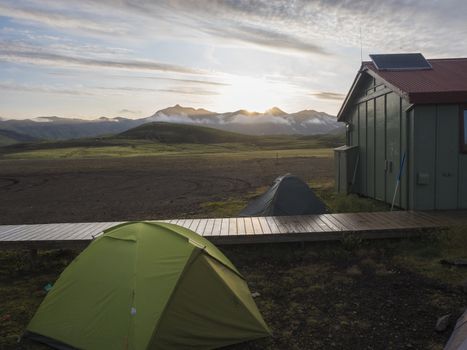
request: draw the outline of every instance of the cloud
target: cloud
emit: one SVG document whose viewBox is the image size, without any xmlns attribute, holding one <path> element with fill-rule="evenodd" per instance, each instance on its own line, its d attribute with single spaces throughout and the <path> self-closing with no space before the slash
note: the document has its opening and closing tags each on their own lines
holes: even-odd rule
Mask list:
<svg viewBox="0 0 467 350">
<path fill-rule="evenodd" d="M 183 114 L 175 115 L 167 115 L 160 112 L 149 118 L 151 121 L 156 122 L 181 123 L 179 124 L 189 124 L 208 125 L 219 124 L 220 120 L 216 118 L 191 118 L 188 116 Z"/>
<path fill-rule="evenodd" d="M 42 85 L 29 85 L 13 83 L 0 83 L 0 89 L 3 90 L 13 91 L 30 92 L 34 92 L 56 94 L 78 95 L 89 96 L 95 95 L 94 93 L 80 89 L 67 88 L 57 87 Z"/>
<path fill-rule="evenodd" d="M 124 109 L 122 109 L 117 112 L 118 115 L 127 115 L 140 116 L 142 113 L 142 111 L 138 110 Z"/>
<path fill-rule="evenodd" d="M 165 92 L 178 94 L 199 95 L 218 95 L 219 93 L 215 91 L 200 89 L 201 88 L 183 87 L 161 88 L 148 88 L 144 87 L 124 86 L 119 87 L 96 87 L 97 89 L 106 90 L 116 91 L 139 92 Z"/>
<path fill-rule="evenodd" d="M 201 89 L 193 88 L 171 88 L 167 89 L 159 89 L 156 91 L 171 93 L 179 94 L 196 95 L 201 95 L 205 96 L 214 95 L 220 95 L 220 93 L 215 91 Z"/>
<path fill-rule="evenodd" d="M 56 94 L 81 95 L 86 96 L 99 96 L 106 91 L 122 92 L 141 93 L 156 93 L 160 92 L 165 93 L 173 93 L 177 95 L 181 94 L 206 96 L 213 95 L 218 95 L 219 92 L 207 90 L 188 87 L 158 88 L 152 88 L 124 86 L 120 87 L 102 87 L 104 86 L 86 87 L 82 86 L 73 88 L 66 88 L 54 86 L 40 85 L 35 85 L 19 84 L 11 82 L 6 83 L 0 83 L 0 89 L 3 90 L 13 91 L 32 92 Z"/>
<path fill-rule="evenodd" d="M 240 114 L 236 114 L 233 118 L 231 122 L 235 123 L 244 124 L 259 124 L 268 123 L 286 125 L 290 125 L 291 123 L 289 119 L 285 117 L 279 116 L 263 115 L 251 116 Z"/>
<path fill-rule="evenodd" d="M 0 12 L 2 16 L 8 17 L 22 21 L 38 23 L 57 28 L 62 28 L 78 30 L 84 30 L 98 34 L 115 35 L 125 35 L 129 33 L 129 27 L 121 23 L 120 24 L 114 23 L 110 26 L 102 25 L 102 20 L 96 20 L 96 14 L 96 13 L 90 15 L 95 18 L 93 20 L 89 18 L 90 14 L 86 14 L 78 11 L 67 13 L 54 11 L 49 7 L 45 6 L 41 6 L 41 8 L 33 7 L 19 7 L 17 4 L 8 6 L 7 3 L 0 3 Z"/>
<path fill-rule="evenodd" d="M 315 92 L 311 93 L 311 95 L 317 97 L 318 99 L 329 100 L 335 100 L 340 101 L 344 99 L 346 95 L 341 93 L 332 92 L 326 91 L 322 91 L 318 92 Z"/>
<path fill-rule="evenodd" d="M 148 71 L 157 71 L 190 74 L 203 74 L 204 72 L 200 70 L 184 66 L 145 60 L 125 59 L 110 59 L 95 57 L 91 58 L 64 54 L 50 51 L 29 45 L 17 44 L 13 44 L 8 42 L 0 41 L 0 61 L 17 62 L 23 62 L 38 65 L 43 65 L 55 67 L 59 65 L 64 66 L 77 66 L 99 68 L 122 69 Z"/>
<path fill-rule="evenodd" d="M 256 45 L 275 50 L 288 50 L 325 55 L 330 54 L 324 48 L 307 40 L 290 35 L 286 33 L 271 29 L 247 25 L 237 25 L 235 26 L 206 28 L 202 29 L 204 32 L 227 39 L 233 40 Z"/>
<path fill-rule="evenodd" d="M 220 82 L 202 80 L 188 79 L 171 78 L 163 77 L 127 77 L 130 78 L 134 78 L 149 79 L 153 80 L 170 81 L 186 83 L 191 84 L 196 84 L 214 86 L 230 86 L 231 84 Z"/>
</svg>

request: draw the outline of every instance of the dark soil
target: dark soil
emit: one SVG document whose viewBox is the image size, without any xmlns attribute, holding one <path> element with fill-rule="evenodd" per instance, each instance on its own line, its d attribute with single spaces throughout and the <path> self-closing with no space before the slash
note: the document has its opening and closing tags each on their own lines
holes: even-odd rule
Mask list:
<svg viewBox="0 0 467 350">
<path fill-rule="evenodd" d="M 289 172 L 299 176 L 307 181 L 312 180 L 329 181 L 332 177 L 332 158 L 282 158 L 277 165 L 275 159 L 244 160 L 232 158 L 215 158 L 137 157 L 130 158 L 59 160 L 30 160 L 0 161 L 0 224 L 23 224 L 61 222 L 79 222 L 163 219 L 200 214 L 202 203 L 217 201 L 240 197 L 261 187 L 270 185 L 275 177 Z"/>
<path fill-rule="evenodd" d="M 367 242 L 352 251 L 339 243 L 314 243 L 303 246 L 291 244 L 227 247 L 220 247 L 246 278 L 251 291 L 261 293 L 255 300 L 265 320 L 273 332 L 272 337 L 236 345 L 226 348 L 230 350 L 261 349 L 349 349 L 437 349 L 441 350 L 449 337 L 456 319 L 467 304 L 467 296 L 459 288 L 424 277 L 396 262 L 397 248 L 405 245 L 404 240 L 391 245 L 384 242 Z M 0 316 L 8 316 L 0 328 L 0 349 L 47 349 L 40 345 L 26 340 L 18 344 L 16 339 L 23 331 L 45 294 L 43 288 L 48 282 L 52 283 L 78 252 L 52 251 L 40 253 L 32 266 L 27 257 L 19 252 L 0 256 L 0 293 Z M 452 322 L 446 331 L 439 333 L 435 331 L 436 318 L 452 313 Z"/>
<path fill-rule="evenodd" d="M 375 243 L 369 243 L 369 248 L 350 253 L 337 244 L 315 244 L 304 247 L 288 246 L 228 247 L 223 249 L 245 276 L 252 290 L 261 294 L 256 301 L 266 321 L 273 330 L 274 337 L 230 347 L 229 349 L 417 349 L 442 349 L 452 330 L 455 321 L 467 304 L 467 295 L 458 288 L 426 278 L 405 268 L 394 262 L 385 249 L 374 249 Z M 452 313 L 452 322 L 449 329 L 441 333 L 435 331 L 436 318 Z"/>
</svg>

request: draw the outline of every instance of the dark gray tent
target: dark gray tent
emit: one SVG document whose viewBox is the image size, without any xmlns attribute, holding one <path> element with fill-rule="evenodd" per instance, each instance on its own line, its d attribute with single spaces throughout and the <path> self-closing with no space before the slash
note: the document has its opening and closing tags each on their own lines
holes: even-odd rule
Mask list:
<svg viewBox="0 0 467 350">
<path fill-rule="evenodd" d="M 326 212 L 326 208 L 324 204 L 313 192 L 306 183 L 299 178 L 290 174 L 286 174 L 275 179 L 270 189 L 255 200 L 250 203 L 240 212 L 240 216 L 279 216 L 294 215 L 317 214 L 321 214 Z"/>
</svg>

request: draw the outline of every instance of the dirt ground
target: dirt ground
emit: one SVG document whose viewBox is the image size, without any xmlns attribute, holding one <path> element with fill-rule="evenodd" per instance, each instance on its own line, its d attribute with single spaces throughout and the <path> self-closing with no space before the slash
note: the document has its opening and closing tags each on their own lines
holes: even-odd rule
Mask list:
<svg viewBox="0 0 467 350">
<path fill-rule="evenodd" d="M 331 243 L 259 245 L 221 247 L 222 251 L 228 256 L 245 277 L 252 292 L 260 294 L 254 298 L 266 322 L 273 333 L 271 337 L 232 346 L 224 350 L 258 350 L 262 349 L 281 350 L 361 349 L 394 350 L 404 349 L 441 350 L 452 332 L 455 321 L 467 304 L 467 296 L 459 287 L 426 277 L 402 264 L 400 260 L 408 250 L 413 254 L 426 256 L 428 262 L 437 257 L 440 240 L 418 240 L 409 241 L 365 241 L 351 247 L 345 244 Z M 39 253 L 33 266 L 20 252 L 0 255 L 0 349 L 10 350 L 45 350 L 49 348 L 27 340 L 16 343 L 45 295 L 44 286 L 53 282 L 79 251 L 50 251 Z M 440 332 L 435 331 L 436 319 L 447 314 L 451 314 L 451 322 L 447 330 Z M 424 246 L 434 248 L 428 258 Z M 445 267 L 445 273 L 453 273 L 449 267 Z M 465 269 L 459 268 L 459 272 L 466 276 Z"/>
<path fill-rule="evenodd" d="M 193 159 L 170 157 L 136 157 L 128 158 L 57 160 L 30 160 L 0 161 L 0 224 L 22 224 L 31 223 L 113 221 L 128 220 L 159 219 L 202 214 L 201 204 L 208 202 L 221 201 L 232 198 L 238 198 L 255 191 L 258 187 L 267 186 L 278 176 L 289 172 L 302 177 L 305 181 L 314 180 L 326 181 L 332 179 L 332 159 L 312 157 L 306 158 L 285 158 L 278 161 L 274 159 L 197 158 Z"/>
<path fill-rule="evenodd" d="M 366 242 L 353 249 L 334 243 L 329 244 L 285 245 L 249 247 L 226 247 L 222 250 L 230 257 L 246 278 L 252 291 L 260 292 L 260 296 L 255 299 L 273 333 L 273 337 L 231 347 L 230 350 L 289 349 L 386 349 L 400 349 L 441 350 L 448 339 L 455 321 L 467 304 L 467 296 L 460 289 L 439 281 L 427 278 L 406 268 L 397 262 L 401 247 L 412 243 L 402 241 L 391 243 L 381 242 Z M 437 318 L 450 313 L 453 320 L 445 332 L 435 332 Z M 426 240 L 424 244 L 433 244 Z"/>
<path fill-rule="evenodd" d="M 460 286 L 467 277 L 467 269 L 443 266 L 438 262 L 445 257 L 466 257 L 465 229 L 453 235 L 440 233 L 423 239 L 368 241 L 351 240 L 331 243 L 235 246 L 219 247 L 244 275 L 252 291 L 261 294 L 254 299 L 273 333 L 273 337 L 229 347 L 233 349 L 402 349 L 441 350 L 449 337 L 456 319 L 467 305 L 467 295 Z M 333 182 L 333 160 L 329 158 L 283 158 L 276 164 L 276 159 L 199 158 L 139 157 L 130 158 L 55 160 L 0 161 L 0 224 L 154 219 L 209 214 L 209 210 L 202 204 L 240 198 L 270 184 L 275 177 L 290 172 L 310 181 L 320 183 Z M 34 343 L 17 341 L 45 295 L 44 286 L 54 282 L 79 251 L 40 251 L 32 264 L 27 252 L 0 252 L 0 349 L 16 349 L 35 350 L 47 348 Z M 452 321 L 447 330 L 440 333 L 434 331 L 437 317 L 452 314 Z"/>
</svg>

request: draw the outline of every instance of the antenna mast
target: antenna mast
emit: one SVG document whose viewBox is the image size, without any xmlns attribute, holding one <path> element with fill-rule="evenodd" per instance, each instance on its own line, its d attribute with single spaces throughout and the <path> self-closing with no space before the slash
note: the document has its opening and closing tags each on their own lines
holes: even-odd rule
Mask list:
<svg viewBox="0 0 467 350">
<path fill-rule="evenodd" d="M 360 25 L 360 48 L 361 64 L 363 61 L 363 56 L 362 41 L 362 30 Z"/>
</svg>

